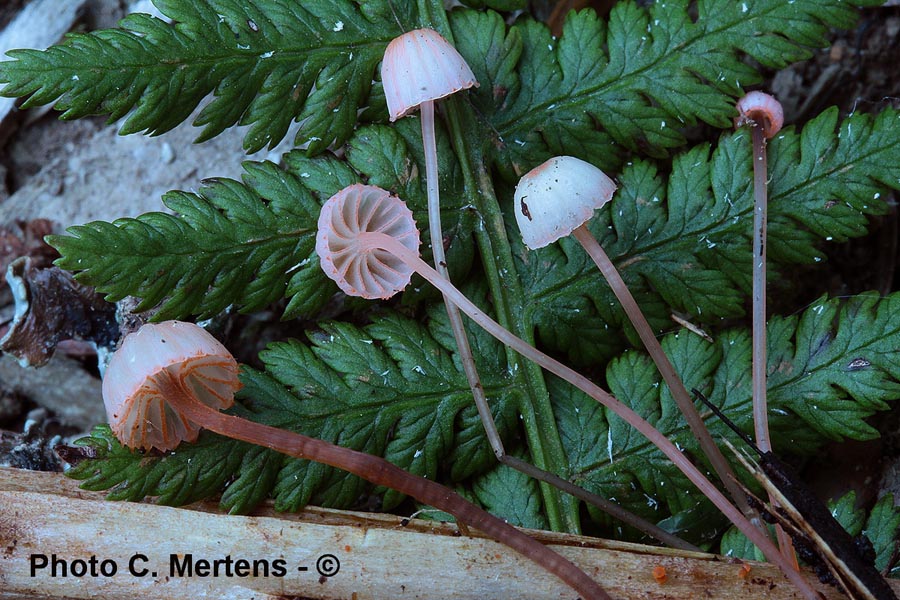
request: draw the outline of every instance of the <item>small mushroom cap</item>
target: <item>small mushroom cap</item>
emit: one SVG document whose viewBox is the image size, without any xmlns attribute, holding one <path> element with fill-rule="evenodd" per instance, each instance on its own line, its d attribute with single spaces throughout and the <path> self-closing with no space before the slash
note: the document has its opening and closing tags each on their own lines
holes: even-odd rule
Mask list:
<svg viewBox="0 0 900 600">
<path fill-rule="evenodd" d="M 525 245 L 531 249 L 543 247 L 571 233 L 590 219 L 595 209 L 599 208 L 609 201 L 616 189 L 616 184 L 598 168 L 582 160 L 568 156 L 553 157 L 521 177 L 515 191 L 515 216 Z"/>
<path fill-rule="evenodd" d="M 758 91 L 751 91 L 741 98 L 736 105 L 739 115 L 735 120 L 735 127 L 738 128 L 749 123 L 756 123 L 763 127 L 763 131 L 766 138 L 772 138 L 782 128 L 784 121 L 784 115 L 782 105 L 772 96 L 766 93 Z"/>
<path fill-rule="evenodd" d="M 196 441 L 200 428 L 172 408 L 163 391 L 172 389 L 172 381 L 179 382 L 181 388 L 189 390 L 203 403 L 217 410 L 228 408 L 234 403 L 234 394 L 240 387 L 237 362 L 223 345 L 201 327 L 192 323 L 176 321 L 144 324 L 138 331 L 127 336 L 112 357 L 104 374 L 102 392 L 109 422 L 113 432 L 120 441 L 128 447 L 167 450 L 173 449 L 182 441 Z"/>
<path fill-rule="evenodd" d="M 413 269 L 389 252 L 365 241 L 360 235 L 367 233 L 384 233 L 418 254 L 420 239 L 412 213 L 402 200 L 375 186 L 354 184 L 340 191 L 324 203 L 319 217 L 316 250 L 326 275 L 337 283 L 346 294 L 370 299 L 391 297 L 409 284 Z"/>
<path fill-rule="evenodd" d="M 381 68 L 381 74 L 390 120 L 394 121 L 408 114 L 423 102 L 443 98 L 463 89 L 478 85 L 472 71 L 457 50 L 437 32 L 430 29 L 418 29 L 403 34 L 392 40 L 386 48 Z"/>
</svg>

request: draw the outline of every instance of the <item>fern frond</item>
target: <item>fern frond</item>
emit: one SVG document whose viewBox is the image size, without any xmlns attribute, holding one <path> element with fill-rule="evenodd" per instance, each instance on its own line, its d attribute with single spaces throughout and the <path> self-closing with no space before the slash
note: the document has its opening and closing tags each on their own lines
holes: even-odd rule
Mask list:
<svg viewBox="0 0 900 600">
<path fill-rule="evenodd" d="M 553 155 L 574 155 L 609 170 L 618 169 L 626 150 L 658 157 L 685 142 L 680 128 L 702 121 L 726 129 L 735 115 L 734 100 L 746 86 L 759 82 L 761 75 L 742 58 L 747 54 L 766 67 L 779 68 L 811 56 L 810 49 L 825 45 L 828 28 L 851 26 L 857 15 L 854 7 L 880 4 L 880 0 L 797 0 L 707 1 L 667 0 L 642 9 L 633 2 L 617 2 L 605 23 L 591 9 L 569 14 L 559 40 L 552 37 L 546 25 L 524 18 L 508 29 L 496 13 L 453 12 L 451 22 L 461 54 L 468 60 L 482 86 L 472 95 L 493 139 L 494 158 L 507 173 L 519 175 Z M 689 14 L 696 3 L 697 16 Z"/>
<path fill-rule="evenodd" d="M 352 134 L 358 109 L 364 105 L 385 45 L 408 26 L 414 8 L 403 3 L 397 12 L 371 2 L 363 6 L 349 0 L 256 0 L 252 3 L 233 0 L 156 0 L 157 7 L 175 23 L 136 13 L 121 21 L 120 28 L 67 36 L 64 42 L 45 51 L 15 50 L 8 53 L 14 60 L 0 64 L 0 81 L 7 84 L 2 93 L 7 96 L 28 96 L 25 107 L 54 103 L 66 120 L 94 114 L 109 114 L 109 123 L 128 115 L 121 129 L 122 134 L 144 131 L 158 135 L 182 123 L 207 96 L 212 95 L 194 123 L 204 128 L 197 141 L 207 140 L 234 124 L 249 125 L 244 144 L 249 152 L 279 143 L 293 120 L 302 121 L 296 143 L 309 143 L 309 152 L 319 152 L 333 143 L 340 145 Z"/>
<path fill-rule="evenodd" d="M 620 188 L 610 206 L 598 211 L 589 225 L 615 262 L 653 324 L 666 329 L 672 309 L 690 314 L 701 321 L 740 315 L 750 286 L 750 232 L 753 205 L 751 144 L 747 132 L 725 133 L 713 151 L 705 143 L 674 158 L 668 178 L 660 175 L 654 164 L 635 160 L 618 177 Z M 881 196 L 889 188 L 900 189 L 895 173 L 900 169 L 900 114 L 890 109 L 876 116 L 856 114 L 838 123 L 837 111 L 832 108 L 808 123 L 800 134 L 787 128 L 769 145 L 769 259 L 774 268 L 822 261 L 824 242 L 841 241 L 866 233 L 868 215 L 882 214 L 887 208 Z M 626 342 L 619 330 L 629 332 L 631 327 L 604 281 L 581 248 L 566 242 L 528 253 L 519 244 L 520 270 L 529 299 L 526 318 L 537 327 L 543 341 L 578 362 L 601 361 Z"/>
<path fill-rule="evenodd" d="M 176 191 L 167 193 L 162 200 L 176 215 L 154 212 L 109 223 L 95 222 L 69 228 L 69 236 L 51 236 L 49 240 L 63 255 L 56 264 L 76 272 L 77 278 L 116 301 L 128 295 L 142 298 L 136 310 L 143 311 L 161 304 L 157 319 L 213 316 L 232 304 L 244 312 L 256 311 L 275 301 L 288 297 L 285 318 L 314 314 L 338 290 L 321 269 L 314 251 L 316 227 L 322 200 L 345 186 L 363 179 L 397 192 L 407 198 L 419 223 L 427 223 L 421 150 L 411 150 L 402 134 L 411 136 L 417 121 L 408 118 L 409 124 L 395 129 L 379 125 L 360 129 L 349 142 L 347 163 L 326 156 L 311 158 L 296 150 L 285 157 L 287 172 L 268 162 L 244 162 L 243 183 L 228 179 L 207 180 L 198 193 Z M 443 210 L 448 232 L 454 240 L 448 253 L 458 275 L 467 271 L 473 255 L 468 239 L 475 224 L 471 211 L 460 210 L 463 197 L 456 185 L 449 185 Z M 459 169 L 446 147 L 440 164 L 449 175 Z M 441 136 L 442 147 L 447 145 L 446 135 Z"/>
<path fill-rule="evenodd" d="M 900 398 L 900 367 L 893 349 L 900 340 L 900 293 L 882 299 L 871 293 L 844 301 L 820 299 L 798 317 L 775 318 L 768 324 L 770 421 L 777 452 L 809 453 L 826 440 L 875 438 L 878 434 L 865 420 L 877 411 L 888 409 L 888 402 Z M 720 523 L 712 506 L 695 507 L 695 496 L 685 493 L 691 485 L 648 441 L 581 394 L 554 379 L 553 396 L 560 429 L 571 463 L 570 478 L 599 494 L 616 498 L 631 510 L 655 519 L 688 511 L 705 511 L 710 524 Z M 752 431 L 751 340 L 747 330 L 727 330 L 717 335 L 713 344 L 687 332 L 664 337 L 663 347 L 688 388 L 698 387 L 744 431 Z M 606 373 L 611 392 L 631 405 L 687 453 L 702 456 L 648 356 L 629 351 L 611 362 Z M 742 442 L 712 414 L 706 415 L 706 424 L 716 439 L 727 438 L 739 446 Z"/>
<path fill-rule="evenodd" d="M 69 228 L 70 236 L 53 236 L 48 240 L 62 253 L 58 265 L 78 272 L 78 279 L 107 294 L 107 299 L 114 302 L 129 294 L 142 298 L 138 311 L 162 304 L 157 319 L 179 318 L 193 313 L 208 318 L 233 304 L 245 311 L 257 310 L 284 296 L 288 283 L 301 278 L 320 293 L 314 294 L 305 308 L 312 310 L 335 289 L 312 258 L 320 204 L 300 183 L 299 178 L 283 172 L 271 163 L 246 163 L 245 185 L 229 179 L 208 180 L 198 193 L 168 192 L 163 201 L 176 215 L 158 212 L 145 214 L 133 219 L 119 219 L 113 223 L 95 222 Z"/>
<path fill-rule="evenodd" d="M 461 478 L 470 477 L 495 462 L 487 444 L 462 371 L 449 352 L 420 323 L 395 315 L 388 315 L 365 328 L 338 322 L 324 324 L 309 345 L 296 341 L 274 343 L 260 355 L 267 371 L 243 370 L 242 412 L 258 422 L 300 432 L 351 448 L 383 456 L 407 470 L 433 479 L 446 470 Z M 156 458 L 122 448 L 105 427 L 97 429 L 88 440 L 98 458 L 81 463 L 69 475 L 84 480 L 90 489 L 113 489 L 116 499 L 138 500 L 146 496 L 160 496 L 165 502 L 185 502 L 218 492 L 230 477 L 234 478 L 221 502 L 227 509 L 245 512 L 265 495 L 274 494 L 278 510 L 296 510 L 312 500 L 330 506 L 352 506 L 368 484 L 346 473 L 308 461 L 289 459 L 268 450 L 256 449 L 247 457 L 248 446 L 213 435 L 204 435 L 201 443 L 180 447 L 176 453 Z M 484 386 L 502 434 L 507 435 L 515 425 L 515 410 L 520 393 L 509 374 L 489 363 L 481 364 Z M 459 454 L 456 431 L 460 424 L 479 433 L 475 451 Z M 383 502 L 389 508 L 402 499 L 396 492 L 388 491 Z M 192 492 L 187 480 L 204 483 Z M 231 457 L 223 462 L 216 452 Z M 444 466 L 444 462 L 455 458 L 458 462 Z M 497 343 L 481 338 L 480 344 Z M 452 339 L 444 330 L 440 337 Z"/>
</svg>

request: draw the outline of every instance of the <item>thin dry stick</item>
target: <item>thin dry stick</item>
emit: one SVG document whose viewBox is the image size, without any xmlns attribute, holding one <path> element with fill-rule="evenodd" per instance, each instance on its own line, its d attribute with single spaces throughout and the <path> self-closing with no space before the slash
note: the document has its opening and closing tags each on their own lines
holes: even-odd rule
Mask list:
<svg viewBox="0 0 900 600">
<path fill-rule="evenodd" d="M 475 528 L 533 561 L 560 578 L 585 598 L 604 600 L 612 600 L 602 588 L 575 565 L 527 535 L 469 502 L 448 488 L 433 481 L 409 473 L 382 458 L 338 446 L 325 441 L 261 424 L 219 412 L 196 399 L 185 381 L 188 372 L 180 377 L 161 377 L 160 391 L 176 411 L 200 426 L 225 436 L 265 447 L 296 458 L 311 460 L 338 468 L 358 476 L 374 484 L 391 488 L 453 515 L 461 523 Z"/>
<path fill-rule="evenodd" d="M 495 337 L 521 354 L 575 386 L 606 407 L 641 433 L 664 453 L 707 498 L 753 543 L 759 548 L 770 562 L 779 566 L 787 578 L 810 600 L 816 600 L 818 596 L 805 579 L 798 573 L 760 529 L 753 525 L 682 453 L 677 447 L 638 414 L 584 376 L 541 352 L 514 335 L 491 319 L 428 265 L 414 252 L 392 237 L 382 233 L 364 232 L 358 236 L 359 251 L 384 250 L 397 257 L 435 286 L 464 312 Z"/>
</svg>

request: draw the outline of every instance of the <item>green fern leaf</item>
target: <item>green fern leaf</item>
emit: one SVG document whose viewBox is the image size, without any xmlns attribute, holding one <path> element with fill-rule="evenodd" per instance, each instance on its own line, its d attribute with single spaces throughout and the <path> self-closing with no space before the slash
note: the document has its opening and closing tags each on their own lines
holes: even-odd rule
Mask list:
<svg viewBox="0 0 900 600">
<path fill-rule="evenodd" d="M 887 409 L 886 401 L 900 398 L 900 368 L 893 349 L 900 340 L 900 293 L 881 299 L 871 294 L 852 298 L 845 302 L 821 299 L 798 317 L 773 319 L 768 328 L 770 426 L 777 446 L 796 452 L 810 452 L 827 439 L 869 439 L 878 434 L 865 420 L 876 411 Z M 684 494 L 691 485 L 649 442 L 583 395 L 572 391 L 570 387 L 554 379 L 551 388 L 560 431 L 570 460 L 569 478 L 606 497 L 612 497 L 633 511 L 655 520 L 695 509 L 695 495 Z M 747 331 L 730 329 L 718 335 L 715 344 L 685 333 L 664 337 L 662 345 L 687 386 L 709 391 L 709 398 L 745 431 L 752 431 L 750 364 L 751 342 Z M 631 351 L 611 361 L 606 378 L 613 394 L 634 408 L 686 452 L 699 457 L 700 452 L 647 355 Z M 715 439 L 727 438 L 737 445 L 741 443 L 726 426 L 710 414 L 706 421 Z M 709 526 L 718 522 L 714 512 L 705 515 Z"/>
<path fill-rule="evenodd" d="M 202 433 L 197 442 L 180 448 L 177 452 L 159 457 L 131 451 L 120 444 L 107 425 L 99 425 L 86 437 L 76 441 L 77 446 L 89 448 L 93 458 L 81 462 L 67 472 L 68 477 L 84 481 L 82 488 L 96 491 L 109 490 L 108 499 L 138 501 L 148 496 L 156 497 L 159 504 L 182 505 L 203 499 L 219 492 L 241 464 L 251 446 L 231 440 L 224 440 L 212 434 Z M 260 473 L 260 465 L 254 465 L 254 472 Z"/>
<path fill-rule="evenodd" d="M 537 482 L 519 471 L 505 465 L 498 466 L 473 480 L 472 487 L 475 498 L 486 510 L 515 526 L 536 529 L 547 529 L 548 525 L 543 514 Z"/>
<path fill-rule="evenodd" d="M 164 196 L 164 203 L 177 214 L 149 213 L 134 219 L 121 219 L 113 223 L 96 222 L 69 228 L 70 236 L 53 236 L 50 240 L 61 253 L 60 266 L 79 272 L 79 279 L 105 293 L 112 302 L 130 294 L 143 299 L 137 310 L 145 310 L 162 303 L 157 319 L 178 318 L 192 313 L 206 317 L 219 313 L 232 303 L 247 311 L 256 310 L 284 296 L 287 282 L 303 276 L 319 289 L 336 290 L 311 258 L 314 247 L 319 204 L 301 184 L 300 179 L 285 173 L 270 163 L 246 163 L 245 185 L 232 180 L 208 180 L 198 193 L 170 192 Z M 305 309 L 322 301 L 322 295 L 315 295 Z"/>
<path fill-rule="evenodd" d="M 209 139 L 234 124 L 249 125 L 244 147 L 251 152 L 280 142 L 293 119 L 302 121 L 296 143 L 308 143 L 309 152 L 319 152 L 333 143 L 340 145 L 352 134 L 358 108 L 363 106 L 386 44 L 411 24 L 413 3 L 403 3 L 395 12 L 371 2 L 363 6 L 349 0 L 320 0 L 300 3 L 290 0 L 256 0 L 251 3 L 232 0 L 156 0 L 156 5 L 174 24 L 141 14 L 132 14 L 120 23 L 121 29 L 69 35 L 63 43 L 45 51 L 17 50 L 8 53 L 14 60 L 0 65 L 0 81 L 7 84 L 2 93 L 8 96 L 28 96 L 25 107 L 53 103 L 67 120 L 94 114 L 108 114 L 110 123 L 131 112 L 121 129 L 122 134 L 144 131 L 158 135 L 185 121 L 206 96 L 213 95 L 194 122 L 205 127 L 197 140 Z"/>
<path fill-rule="evenodd" d="M 850 26 L 856 17 L 854 6 L 875 6 L 880 0 L 845 2 L 838 0 L 758 0 L 750 1 L 712 0 L 696 3 L 697 17 L 690 17 L 691 2 L 681 0 L 654 3 L 646 10 L 631 2 L 617 2 L 605 24 L 591 9 L 568 15 L 560 39 L 553 38 L 545 25 L 525 19 L 506 29 L 496 13 L 452 12 L 450 21 L 461 53 L 469 62 L 481 85 L 473 101 L 488 123 L 493 138 L 494 158 L 507 173 L 524 172 L 552 155 L 575 155 L 608 170 L 618 168 L 626 149 L 660 157 L 666 150 L 685 143 L 680 128 L 702 121 L 726 129 L 735 115 L 734 100 L 746 86 L 760 81 L 760 75 L 739 56 L 746 53 L 768 68 L 779 68 L 810 56 L 810 48 L 825 45 L 828 28 Z"/>
<path fill-rule="evenodd" d="M 890 564 L 896 552 L 898 533 L 900 529 L 900 511 L 894 504 L 893 494 L 884 494 L 872 509 L 866 522 L 862 532 L 872 543 L 876 554 L 875 566 L 878 570 L 883 572 L 890 567 L 892 576 L 896 577 L 897 567 Z"/>
<path fill-rule="evenodd" d="M 307 158 L 299 150 L 286 155 L 287 172 L 270 163 L 244 162 L 243 184 L 232 180 L 207 180 L 198 193 L 174 191 L 164 195 L 164 203 L 177 214 L 155 212 L 110 223 L 94 222 L 69 228 L 70 236 L 51 236 L 50 241 L 61 253 L 60 266 L 78 272 L 77 279 L 98 289 L 112 302 L 129 295 L 142 298 L 138 311 L 161 305 L 156 319 L 181 318 L 194 314 L 203 318 L 219 313 L 231 304 L 248 313 L 287 296 L 286 319 L 314 313 L 338 290 L 321 269 L 313 248 L 321 199 L 362 178 L 403 195 L 408 200 L 418 223 L 427 222 L 421 150 L 411 151 L 416 121 L 408 118 L 409 124 L 395 130 L 382 126 L 362 127 L 349 142 L 347 164 L 330 157 Z M 447 254 L 454 264 L 454 276 L 464 275 L 472 261 L 471 233 L 475 225 L 475 214 L 462 208 L 463 197 L 457 185 L 447 185 L 442 212 L 452 242 Z M 440 164 L 449 176 L 459 171 L 445 135 L 440 136 L 443 152 Z M 424 246 L 428 248 L 428 235 L 424 235 Z"/>
<path fill-rule="evenodd" d="M 243 370 L 243 403 L 237 412 L 261 423 L 299 432 L 348 447 L 385 457 L 407 470 L 433 479 L 446 470 L 462 478 L 469 478 L 495 463 L 470 397 L 470 389 L 454 357 L 420 323 L 395 315 L 387 315 L 365 328 L 338 322 L 323 325 L 309 345 L 296 341 L 274 343 L 260 355 L 267 371 Z M 92 489 L 112 489 L 116 499 L 138 500 L 146 496 L 158 496 L 167 503 L 184 503 L 217 493 L 233 478 L 222 498 L 223 506 L 233 512 L 245 512 L 271 493 L 279 510 L 296 510 L 312 501 L 329 506 L 353 506 L 369 485 L 346 473 L 304 460 L 296 460 L 207 433 L 198 443 L 179 447 L 177 452 L 160 456 L 147 455 L 122 448 L 104 425 L 82 443 L 93 447 L 96 458 L 81 463 L 71 474 Z M 502 435 L 507 436 L 515 425 L 515 411 L 521 396 L 505 369 L 493 369 L 490 362 L 481 365 L 483 382 Z M 382 502 L 386 508 L 394 507 L 403 497 L 388 489 Z M 464 431 L 477 429 L 477 434 L 465 433 L 460 442 L 467 450 L 457 448 L 457 423 L 468 423 Z M 444 465 L 445 461 L 462 458 L 466 462 Z M 444 330 L 439 337 L 453 339 Z M 480 335 L 479 345 L 490 343 Z M 496 347 L 488 355 L 498 355 Z"/>
<path fill-rule="evenodd" d="M 714 151 L 704 144 L 675 157 L 667 181 L 650 162 L 634 161 L 619 174 L 620 189 L 608 207 L 598 211 L 590 224 L 655 328 L 668 329 L 671 310 L 687 313 L 702 321 L 741 315 L 750 285 L 750 227 L 752 220 L 752 166 L 749 136 L 741 131 L 723 135 Z M 876 116 L 856 114 L 838 124 L 836 110 L 829 110 L 807 124 L 801 134 L 785 129 L 769 146 L 771 181 L 769 189 L 770 234 L 768 248 L 771 267 L 777 270 L 791 264 L 823 261 L 822 242 L 841 241 L 866 233 L 867 215 L 882 214 L 887 206 L 881 197 L 887 187 L 900 190 L 900 182 L 894 174 L 900 169 L 900 114 L 890 109 Z M 584 250 L 566 239 L 559 244 L 528 253 L 518 242 L 519 269 L 529 300 L 524 317 L 537 328 L 543 342 L 581 364 L 607 359 L 627 342 L 620 330 L 637 339 L 613 295 Z M 516 240 L 519 233 L 511 231 L 510 238 Z"/>
</svg>

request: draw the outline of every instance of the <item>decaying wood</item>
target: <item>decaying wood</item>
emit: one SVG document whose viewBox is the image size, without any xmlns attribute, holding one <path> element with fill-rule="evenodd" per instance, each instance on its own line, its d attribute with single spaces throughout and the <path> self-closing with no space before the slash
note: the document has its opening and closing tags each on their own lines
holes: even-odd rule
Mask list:
<svg viewBox="0 0 900 600">
<path fill-rule="evenodd" d="M 353 599 L 378 598 L 527 598 L 531 599 L 572 598 L 573 594 L 556 578 L 498 543 L 478 537 L 461 536 L 454 525 L 404 519 L 394 516 L 310 508 L 297 515 L 278 514 L 267 508 L 251 516 L 222 515 L 212 502 L 181 508 L 103 500 L 103 494 L 79 490 L 76 483 L 58 474 L 0 469 L 0 600 L 52 598 L 169 599 L 203 597 L 268 600 L 288 597 Z M 630 599 L 645 598 L 783 599 L 799 597 L 776 568 L 762 563 L 734 561 L 721 557 L 605 541 L 579 536 L 531 532 L 599 580 L 614 598 Z M 183 564 L 190 553 L 194 562 L 231 559 L 235 571 L 237 559 L 272 567 L 277 559 L 285 562 L 284 577 L 224 576 L 188 577 L 169 572 L 172 559 Z M 113 576 L 53 577 L 48 567 L 31 574 L 32 557 L 54 555 L 72 568 L 77 560 L 114 561 L 118 570 Z M 317 573 L 317 560 L 331 554 L 340 562 L 340 571 L 329 577 Z M 158 574 L 139 577 L 128 573 L 129 560 L 136 555 L 135 570 L 147 569 Z M 841 598 L 837 590 L 816 584 L 826 598 Z M 318 562 L 323 571 L 330 565 Z"/>
</svg>

